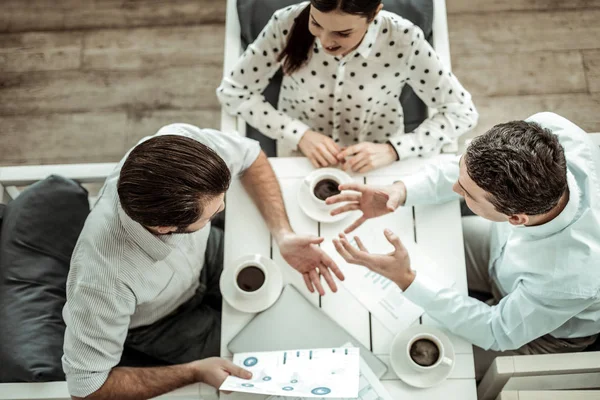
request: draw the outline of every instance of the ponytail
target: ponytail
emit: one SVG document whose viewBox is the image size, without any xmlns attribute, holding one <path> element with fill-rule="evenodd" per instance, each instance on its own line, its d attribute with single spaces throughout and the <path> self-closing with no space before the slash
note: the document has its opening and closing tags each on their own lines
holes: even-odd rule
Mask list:
<svg viewBox="0 0 600 400">
<path fill-rule="evenodd" d="M 279 62 L 283 61 L 283 70 L 286 75 L 290 75 L 302 67 L 309 58 L 311 48 L 315 42 L 315 38 L 310 32 L 308 27 L 310 16 L 310 9 L 311 5 L 309 3 L 305 8 L 296 18 L 287 39 L 287 43 L 285 47 L 278 57 Z"/>
</svg>

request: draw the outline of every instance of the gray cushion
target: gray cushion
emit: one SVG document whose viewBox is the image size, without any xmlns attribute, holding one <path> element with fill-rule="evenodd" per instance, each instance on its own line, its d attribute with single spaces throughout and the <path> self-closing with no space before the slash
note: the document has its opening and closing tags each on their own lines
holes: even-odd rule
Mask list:
<svg viewBox="0 0 600 400">
<path fill-rule="evenodd" d="M 65 380 L 60 361 L 63 351 L 64 322 L 61 316 L 66 297 L 65 288 L 71 254 L 89 211 L 87 191 L 74 181 L 56 176 L 52 176 L 31 186 L 6 206 L 1 228 L 0 249 L 0 382 L 29 382 Z"/>
<path fill-rule="evenodd" d="M 240 22 L 242 45 L 245 48 L 256 39 L 275 11 L 290 5 L 300 3 L 294 0 L 238 0 L 237 5 Z M 422 29 L 427 39 L 431 42 L 432 37 L 433 5 L 433 0 L 384 0 L 384 9 L 397 14 L 411 21 Z M 404 110 L 405 132 L 411 132 L 427 118 L 427 107 L 414 93 L 408 85 L 402 91 L 400 101 Z M 263 149 L 268 156 L 276 156 L 276 141 L 265 136 L 251 126 L 247 124 L 247 136 L 259 141 Z M 276 107 L 283 75 L 279 70 L 263 93 L 267 101 Z"/>
</svg>

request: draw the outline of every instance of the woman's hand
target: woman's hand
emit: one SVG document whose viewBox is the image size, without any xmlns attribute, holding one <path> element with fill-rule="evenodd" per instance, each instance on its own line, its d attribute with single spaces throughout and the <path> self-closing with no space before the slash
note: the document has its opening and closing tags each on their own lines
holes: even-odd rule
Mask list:
<svg viewBox="0 0 600 400">
<path fill-rule="evenodd" d="M 341 150 L 337 144 L 330 138 L 322 134 L 309 130 L 304 133 L 298 145 L 298 146 L 301 151 L 311 162 L 315 168 L 332 166 L 338 164 L 338 156 Z"/>
<path fill-rule="evenodd" d="M 381 144 L 377 144 L 369 142 L 363 142 L 349 147 L 340 152 L 337 157 L 338 161 L 342 162 L 344 171 L 352 171 L 358 173 L 364 173 L 374 169 L 382 167 L 390 164 L 397 160 L 397 155 L 395 150 L 389 143 Z"/>
</svg>

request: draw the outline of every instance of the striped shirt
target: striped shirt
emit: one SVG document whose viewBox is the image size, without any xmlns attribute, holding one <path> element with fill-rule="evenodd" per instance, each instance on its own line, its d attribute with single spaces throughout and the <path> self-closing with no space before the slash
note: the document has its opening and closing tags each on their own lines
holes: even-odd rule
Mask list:
<svg viewBox="0 0 600 400">
<path fill-rule="evenodd" d="M 149 325 L 168 315 L 192 297 L 198 286 L 211 224 L 197 232 L 186 235 L 156 236 L 126 215 L 120 204 L 117 192 L 118 177 L 126 156 L 106 180 L 99 197 L 86 222 L 73 254 L 67 284 L 67 302 L 63 310 L 66 329 L 62 362 L 71 396 L 85 397 L 98 390 L 105 382 L 111 369 L 119 363 L 128 329 Z M 211 130 L 203 130 L 187 124 L 171 124 L 160 129 L 156 135 L 174 134 L 192 138 L 212 148 L 227 164 L 233 176 L 239 175 L 255 161 L 261 151 L 258 143 L 248 139 Z"/>
</svg>

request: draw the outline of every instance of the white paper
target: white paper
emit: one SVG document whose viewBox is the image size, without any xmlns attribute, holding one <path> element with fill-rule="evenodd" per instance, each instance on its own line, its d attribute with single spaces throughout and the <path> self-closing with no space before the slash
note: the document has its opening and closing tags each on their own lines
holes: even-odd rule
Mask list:
<svg viewBox="0 0 600 400">
<path fill-rule="evenodd" d="M 332 257 L 345 275 L 345 279 L 342 283 L 351 294 L 378 320 L 394 335 L 410 326 L 425 312 L 422 308 L 416 305 L 406 298 L 399 287 L 388 279 L 362 266 L 347 263 L 336 250 L 333 244 L 328 243 L 321 246 Z M 433 260 L 426 256 L 421 248 L 413 242 L 403 242 L 411 259 L 411 268 L 417 272 L 436 277 L 440 283 L 449 287 L 453 285 L 453 280 L 439 268 Z M 392 246 L 383 235 L 361 235 L 359 237 L 369 252 L 373 254 L 387 254 L 394 250 Z M 354 240 L 348 237 L 352 244 L 356 247 Z"/>
<path fill-rule="evenodd" d="M 393 400 L 390 395 L 362 357 L 360 359 L 360 366 L 359 389 L 358 396 L 353 398 L 337 398 L 335 399 L 331 398 L 327 400 L 376 400 Z M 307 398 L 297 397 L 270 396 L 267 400 L 304 400 Z"/>
<path fill-rule="evenodd" d="M 234 355 L 233 360 L 234 364 L 241 366 L 253 373 L 253 379 L 247 380 L 230 376 L 223 383 L 219 390 L 271 395 L 303 397 L 312 398 L 354 398 L 358 397 L 359 375 L 359 348 L 329 348 L 324 349 L 281 351 L 271 352 L 239 353 Z"/>
</svg>

